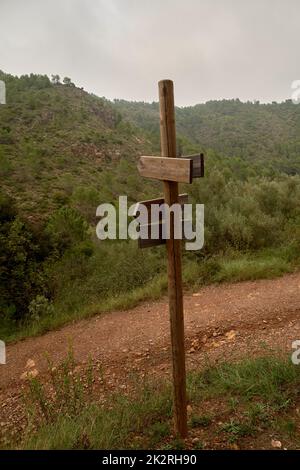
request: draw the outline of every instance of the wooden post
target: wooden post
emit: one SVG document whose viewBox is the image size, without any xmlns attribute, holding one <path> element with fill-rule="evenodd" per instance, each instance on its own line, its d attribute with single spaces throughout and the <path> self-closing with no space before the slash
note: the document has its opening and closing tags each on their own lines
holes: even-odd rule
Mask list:
<svg viewBox="0 0 300 470">
<path fill-rule="evenodd" d="M 170 213 L 170 239 L 166 240 L 167 253 L 168 257 L 168 285 L 169 305 L 171 332 L 172 354 L 174 390 L 174 408 L 175 428 L 178 434 L 184 439 L 187 435 L 187 412 L 186 389 L 185 353 L 184 342 L 184 326 L 181 261 L 181 240 L 174 239 L 174 214 Z M 161 148 L 161 157 L 176 157 L 176 138 L 173 82 L 170 80 L 161 80 L 159 84 L 160 122 Z M 164 193 L 165 203 L 171 206 L 174 203 L 178 203 L 178 182 L 164 181 Z"/>
</svg>

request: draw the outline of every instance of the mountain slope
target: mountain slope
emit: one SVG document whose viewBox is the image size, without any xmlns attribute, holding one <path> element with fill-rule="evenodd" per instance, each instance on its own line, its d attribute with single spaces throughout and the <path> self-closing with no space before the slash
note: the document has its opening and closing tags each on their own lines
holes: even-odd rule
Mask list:
<svg viewBox="0 0 300 470">
<path fill-rule="evenodd" d="M 179 139 L 183 143 L 188 139 L 195 147 L 204 150 L 209 148 L 228 157 L 240 157 L 247 160 L 249 165 L 259 162 L 263 173 L 263 168 L 273 169 L 290 174 L 300 174 L 300 106 L 295 105 L 289 100 L 283 103 L 264 104 L 254 103 L 243 103 L 238 100 L 232 100 L 212 101 L 190 107 L 176 108 L 176 121 Z M 159 112 L 157 103 L 129 102 L 122 100 L 116 100 L 115 105 L 128 121 L 141 127 L 152 136 L 158 139 Z"/>
<path fill-rule="evenodd" d="M 139 103 L 117 100 L 113 103 L 88 93 L 72 85 L 53 84 L 46 76 L 32 75 L 19 78 L 0 72 L 0 78 L 7 83 L 7 105 L 0 107 L 0 173 L 3 190 L 17 200 L 18 207 L 28 218 L 43 218 L 61 205 L 68 204 L 78 208 L 83 207 L 84 214 L 88 213 L 88 220 L 92 220 L 92 213 L 100 202 L 114 201 L 118 194 L 128 194 L 132 201 L 150 196 L 159 190 L 157 184 L 137 177 L 136 157 L 142 154 L 159 153 L 159 119 L 158 104 Z M 209 156 L 205 164 L 208 169 L 215 166 L 233 177 L 242 178 L 252 175 L 269 175 L 280 172 L 294 175 L 300 173 L 300 108 L 288 101 L 280 104 L 263 105 L 250 103 L 242 103 L 238 100 L 216 101 L 185 108 L 177 108 L 178 154 L 185 154 L 204 150 Z"/>
<path fill-rule="evenodd" d="M 7 105 L 0 106 L 0 338 L 7 339 L 29 335 L 57 327 L 71 320 L 114 308 L 132 305 L 145 298 L 157 298 L 166 287 L 164 247 L 139 251 L 136 240 L 100 241 L 95 237 L 96 209 L 99 204 L 111 202 L 118 208 L 118 195 L 127 195 L 130 203 L 162 195 L 162 183 L 139 177 L 135 161 L 138 155 L 159 153 L 158 105 L 121 102 L 113 103 L 85 92 L 71 84 L 51 83 L 48 77 L 37 75 L 24 76 L 19 78 L 0 73 L 7 86 Z M 295 173 L 299 164 L 297 151 L 284 154 L 285 149 L 296 149 L 298 108 L 291 104 L 273 106 L 280 114 L 269 113 L 270 107 L 236 102 L 216 102 L 177 110 L 178 153 L 186 154 L 205 149 L 205 177 L 194 181 L 192 185 L 181 185 L 180 191 L 189 193 L 189 202 L 205 204 L 205 243 L 202 251 L 184 252 L 183 265 L 184 282 L 188 287 L 226 280 L 237 280 L 279 275 L 293 270 L 299 263 L 300 179 L 298 175 L 290 176 L 278 171 L 285 166 L 287 173 Z M 276 138 L 283 144 L 279 158 L 274 150 Z M 284 121 L 284 105 L 291 124 Z M 244 153 L 237 150 L 244 141 Z"/>
<path fill-rule="evenodd" d="M 18 201 L 18 205 L 26 215 L 37 213 L 46 215 L 78 192 L 83 186 L 94 192 L 93 202 L 95 207 L 97 196 L 102 195 L 98 199 L 114 200 L 118 193 L 118 177 L 123 171 L 122 178 L 126 175 L 126 165 L 128 173 L 135 172 L 135 158 L 146 150 L 151 151 L 152 146 L 150 141 L 146 139 L 144 133 L 123 121 L 121 116 L 108 101 L 89 94 L 77 87 L 51 83 L 46 76 L 34 76 L 17 78 L 0 73 L 0 79 L 5 80 L 7 88 L 7 105 L 0 107 L 0 172 L 3 189 Z M 136 177 L 132 197 L 139 196 L 140 189 L 144 194 L 144 183 L 140 185 Z M 118 168 L 122 159 L 126 160 L 122 168 Z M 115 185 L 110 183 L 115 178 Z"/>
</svg>

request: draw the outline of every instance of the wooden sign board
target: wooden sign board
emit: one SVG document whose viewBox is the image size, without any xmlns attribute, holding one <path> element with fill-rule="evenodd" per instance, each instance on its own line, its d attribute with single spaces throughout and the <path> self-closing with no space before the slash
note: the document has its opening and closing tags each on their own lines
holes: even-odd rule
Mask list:
<svg viewBox="0 0 300 470">
<path fill-rule="evenodd" d="M 138 170 L 141 176 L 148 178 L 156 179 L 164 181 L 171 181 L 179 183 L 192 183 L 192 160 L 188 158 L 157 157 L 155 156 L 141 156 L 138 163 Z"/>
<path fill-rule="evenodd" d="M 200 154 L 184 156 L 180 158 L 187 159 L 191 159 L 192 161 L 192 176 L 193 180 L 195 178 L 204 177 L 204 154 L 202 153 Z"/>
<path fill-rule="evenodd" d="M 137 217 L 139 215 L 140 209 L 142 205 L 147 208 L 147 221 L 142 226 L 143 228 L 140 235 L 138 239 L 138 248 L 146 248 L 165 244 L 167 240 L 163 237 L 164 231 L 164 216 L 163 211 L 160 211 L 158 220 L 152 220 L 151 215 L 151 207 L 154 205 L 158 205 L 160 206 L 165 203 L 164 198 L 158 198 L 142 201 L 137 203 L 134 210 L 133 217 Z M 188 202 L 188 194 L 180 194 L 178 197 L 178 203 L 182 206 Z M 159 237 L 158 239 L 151 239 L 151 230 L 154 225 L 159 225 L 158 229 Z M 182 221 L 182 224 L 187 223 L 187 221 Z M 184 232 L 182 226 L 182 234 Z"/>
</svg>

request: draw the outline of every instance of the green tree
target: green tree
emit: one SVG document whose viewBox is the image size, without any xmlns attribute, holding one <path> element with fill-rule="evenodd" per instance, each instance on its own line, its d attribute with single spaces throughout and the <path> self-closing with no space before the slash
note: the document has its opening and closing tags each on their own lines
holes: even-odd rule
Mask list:
<svg viewBox="0 0 300 470">
<path fill-rule="evenodd" d="M 52 73 L 51 78 L 51 82 L 56 85 L 60 83 L 60 76 L 56 74 L 54 76 Z"/>
<path fill-rule="evenodd" d="M 51 241 L 56 249 L 61 253 L 80 242 L 87 240 L 88 236 L 88 225 L 87 223 L 77 210 L 67 207 L 62 207 L 55 212 L 50 218 L 46 228 L 46 232 L 49 236 Z"/>
<path fill-rule="evenodd" d="M 63 82 L 64 85 L 69 86 L 75 86 L 73 82 L 72 83 L 71 78 L 67 77 L 64 77 Z"/>
<path fill-rule="evenodd" d="M 34 235 L 26 225 L 19 217 L 16 211 L 14 203 L 7 195 L 0 194 L 0 310 L 1 314 L 0 319 L 7 317 L 18 320 L 28 313 L 28 307 L 32 299 L 37 295 L 44 292 L 44 280 L 41 268 L 39 269 L 43 260 L 40 248 Z"/>
</svg>

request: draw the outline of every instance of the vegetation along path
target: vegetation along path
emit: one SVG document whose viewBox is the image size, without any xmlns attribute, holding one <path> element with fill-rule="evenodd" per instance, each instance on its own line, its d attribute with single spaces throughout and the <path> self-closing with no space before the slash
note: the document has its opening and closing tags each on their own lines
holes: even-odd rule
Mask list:
<svg viewBox="0 0 300 470">
<path fill-rule="evenodd" d="M 20 391 L 20 387 L 29 371 L 41 375 L 47 370 L 46 352 L 55 364 L 59 362 L 65 357 L 71 344 L 79 368 L 91 358 L 109 372 L 112 387 L 117 384 L 123 387 L 129 372 L 148 375 L 165 374 L 170 373 L 170 349 L 168 311 L 168 302 L 164 299 L 155 303 L 145 303 L 131 310 L 115 312 L 80 321 L 36 338 L 30 338 L 7 346 L 7 365 L 0 367 L 0 383 L 2 399 L 10 399 Z M 186 295 L 184 304 L 185 312 L 186 344 L 188 369 L 196 367 L 208 358 L 212 361 L 237 359 L 247 356 L 260 354 L 264 351 L 279 348 L 292 353 L 292 341 L 300 338 L 300 274 L 296 273 L 272 280 L 262 280 L 206 287 L 195 293 Z"/>
</svg>

